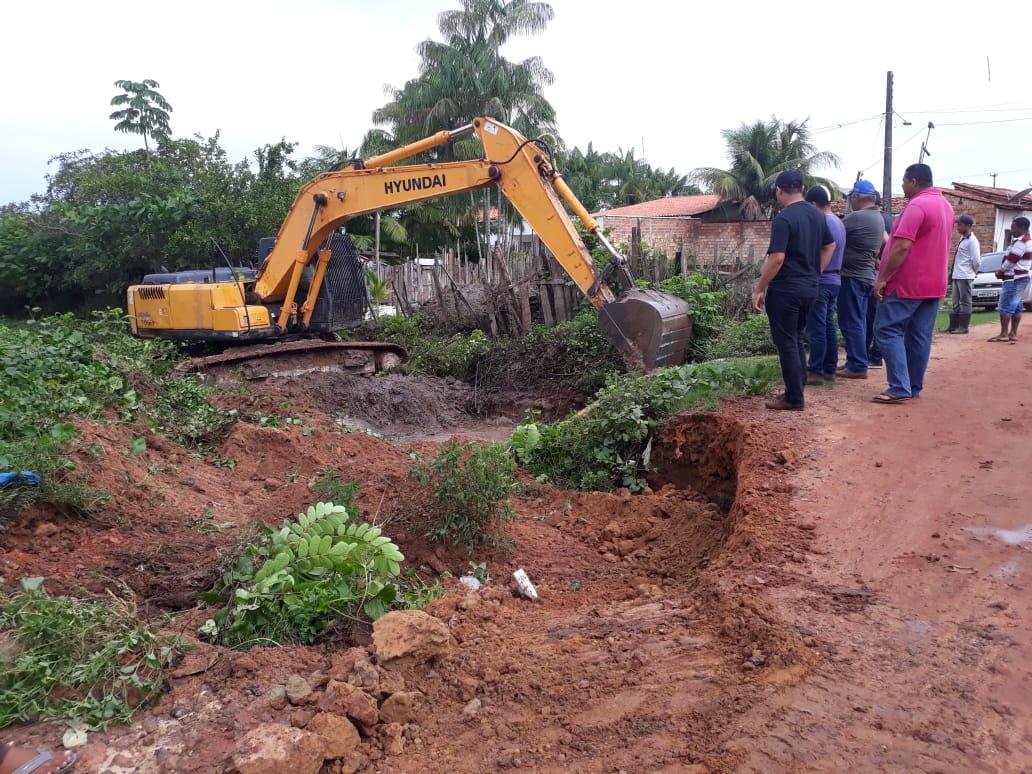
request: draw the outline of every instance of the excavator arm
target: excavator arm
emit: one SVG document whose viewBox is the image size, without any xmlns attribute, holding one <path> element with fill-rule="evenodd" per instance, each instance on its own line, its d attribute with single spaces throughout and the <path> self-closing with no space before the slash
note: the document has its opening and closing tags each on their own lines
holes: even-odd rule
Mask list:
<svg viewBox="0 0 1032 774">
<path fill-rule="evenodd" d="M 608 243 L 598 225 L 561 178 L 542 147 L 492 118 L 478 117 L 467 127 L 443 132 L 341 170 L 322 174 L 301 189 L 254 281 L 253 292 L 263 304 L 282 302 L 276 326 L 282 334 L 293 320 L 307 328 L 330 257 L 328 250 L 318 250 L 335 230 L 352 218 L 377 211 L 398 209 L 420 201 L 496 185 L 538 235 L 577 286 L 600 312 L 600 325 L 632 367 L 651 368 L 683 362 L 692 325 L 684 301 L 659 291 L 635 289 L 625 258 Z M 396 166 L 397 162 L 450 142 L 474 132 L 486 151 L 482 160 Z M 589 232 L 595 234 L 613 255 L 607 275 L 601 277 L 562 202 L 568 205 Z M 297 293 L 304 268 L 314 262 L 316 270 L 304 301 L 298 304 Z M 627 290 L 616 298 L 606 279 L 617 272 Z"/>
</svg>

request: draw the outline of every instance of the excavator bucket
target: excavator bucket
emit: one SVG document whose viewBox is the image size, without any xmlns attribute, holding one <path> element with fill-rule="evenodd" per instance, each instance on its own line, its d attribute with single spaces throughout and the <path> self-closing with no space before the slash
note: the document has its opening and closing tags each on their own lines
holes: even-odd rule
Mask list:
<svg viewBox="0 0 1032 774">
<path fill-rule="evenodd" d="M 678 297 L 655 290 L 635 288 L 624 292 L 613 301 L 603 305 L 600 311 L 599 324 L 604 334 L 621 352 L 629 369 L 650 371 L 656 368 L 683 364 L 692 331 L 692 323 L 687 303 Z"/>
</svg>

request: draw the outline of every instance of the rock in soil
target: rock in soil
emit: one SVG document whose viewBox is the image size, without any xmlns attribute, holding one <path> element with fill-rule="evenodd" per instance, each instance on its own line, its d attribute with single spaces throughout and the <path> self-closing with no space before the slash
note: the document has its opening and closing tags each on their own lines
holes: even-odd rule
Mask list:
<svg viewBox="0 0 1032 774">
<path fill-rule="evenodd" d="M 379 675 L 376 669 L 365 659 L 361 659 L 356 662 L 348 677 L 347 681 L 352 684 L 364 690 L 374 693 L 378 692 L 379 688 Z"/>
<path fill-rule="evenodd" d="M 375 621 L 373 625 L 373 640 L 376 653 L 380 663 L 400 661 L 410 664 L 422 663 L 447 651 L 450 637 L 448 628 L 444 623 L 420 610 L 391 611 Z"/>
<path fill-rule="evenodd" d="M 328 684 L 325 692 L 318 704 L 320 710 L 347 716 L 367 727 L 375 725 L 379 718 L 376 700 L 353 685 L 332 679 Z"/>
<path fill-rule="evenodd" d="M 346 718 L 330 713 L 320 712 L 308 723 L 308 730 L 319 735 L 323 739 L 325 748 L 324 754 L 327 759 L 342 758 L 356 749 L 360 742 L 360 736 L 354 725 Z"/>
<path fill-rule="evenodd" d="M 321 737 L 310 732 L 273 723 L 263 723 L 252 730 L 240 740 L 233 755 L 233 763 L 241 774 L 282 774 L 286 772 L 293 774 L 318 774 L 324 760 L 324 743 Z"/>
<path fill-rule="evenodd" d="M 287 704 L 287 695 L 284 687 L 277 685 L 272 688 L 269 693 L 267 699 L 268 704 L 272 709 L 281 710 L 285 708 Z"/>
<path fill-rule="evenodd" d="M 291 704 L 298 705 L 313 703 L 315 699 L 314 698 L 312 689 L 308 681 L 299 675 L 295 674 L 289 677 L 285 686 L 285 692 Z"/>
<path fill-rule="evenodd" d="M 415 691 L 409 691 L 395 693 L 385 700 L 380 708 L 380 719 L 386 723 L 399 723 L 403 724 L 420 722 L 425 714 L 425 699 L 422 693 Z"/>
<path fill-rule="evenodd" d="M 405 743 L 404 732 L 404 726 L 399 723 L 392 723 L 381 726 L 380 732 L 384 753 L 388 755 L 400 755 L 404 750 Z"/>
<path fill-rule="evenodd" d="M 480 710 L 482 706 L 482 701 L 478 698 L 472 698 L 465 706 L 462 711 L 462 713 L 465 717 L 470 718 L 474 717 Z"/>
</svg>

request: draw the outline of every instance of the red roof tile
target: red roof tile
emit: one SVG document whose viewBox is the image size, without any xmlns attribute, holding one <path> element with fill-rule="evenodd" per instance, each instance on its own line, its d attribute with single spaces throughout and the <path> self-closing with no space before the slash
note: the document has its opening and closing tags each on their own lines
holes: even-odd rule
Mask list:
<svg viewBox="0 0 1032 774">
<path fill-rule="evenodd" d="M 613 208 L 595 213 L 596 216 L 647 217 L 683 217 L 699 215 L 714 209 L 721 203 L 721 197 L 717 195 L 690 195 L 665 197 L 637 204 Z"/>
<path fill-rule="evenodd" d="M 1020 209 L 1032 206 L 1032 195 L 1025 195 L 1019 201 L 1009 202 L 1008 200 L 1018 192 L 1012 189 L 997 188 L 966 183 L 960 183 L 954 182 L 953 185 L 955 190 L 951 192 L 958 196 L 996 204 L 1013 209 Z"/>
</svg>

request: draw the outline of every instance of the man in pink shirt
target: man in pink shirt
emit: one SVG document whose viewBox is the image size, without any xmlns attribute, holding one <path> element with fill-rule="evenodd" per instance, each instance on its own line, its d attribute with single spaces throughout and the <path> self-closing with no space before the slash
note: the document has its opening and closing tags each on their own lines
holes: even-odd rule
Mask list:
<svg viewBox="0 0 1032 774">
<path fill-rule="evenodd" d="M 954 215 L 952 207 L 933 183 L 932 171 L 927 164 L 913 164 L 904 171 L 903 191 L 909 202 L 894 224 L 884 251 L 874 293 L 880 301 L 875 322 L 875 337 L 884 358 L 889 388 L 872 400 L 877 403 L 891 404 L 900 403 L 919 396 L 928 362 L 936 315 L 947 286 L 947 272 Z"/>
</svg>

